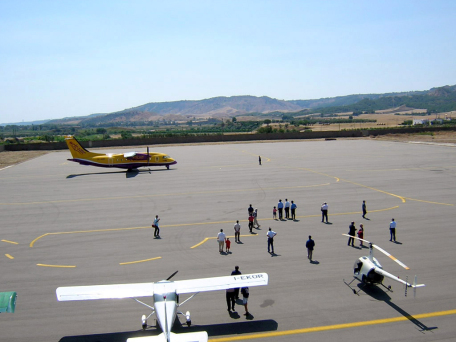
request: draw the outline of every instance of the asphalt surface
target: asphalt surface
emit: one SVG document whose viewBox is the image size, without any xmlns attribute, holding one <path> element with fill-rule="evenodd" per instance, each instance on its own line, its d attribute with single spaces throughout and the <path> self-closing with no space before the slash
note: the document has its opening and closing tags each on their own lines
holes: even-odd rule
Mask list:
<svg viewBox="0 0 456 342">
<path fill-rule="evenodd" d="M 129 173 L 122 170 L 89 167 L 66 161 L 70 152 L 55 152 L 0 171 L 0 291 L 18 291 L 16 313 L 0 315 L 0 341 L 123 342 L 129 337 L 159 334 L 155 328 L 141 332 L 141 316 L 149 310 L 132 300 L 57 302 L 54 290 L 60 286 L 160 281 L 178 270 L 173 280 L 229 275 L 237 264 L 243 273 L 264 272 L 269 273 L 269 285 L 250 289 L 249 310 L 253 316 L 246 320 L 242 305 L 236 305 L 237 313 L 227 313 L 224 291 L 201 293 L 183 306 L 182 311 L 191 310 L 193 325 L 189 331 L 206 330 L 213 341 L 253 340 L 308 341 L 456 341 L 456 298 L 454 291 L 456 257 L 454 224 L 456 197 L 456 147 L 366 140 L 338 140 L 159 147 L 157 151 L 169 154 L 179 162 L 172 169 L 158 168 Z M 369 251 L 365 249 L 349 247 L 345 236 L 351 221 L 365 224 L 365 238 L 380 246 L 411 268 L 408 272 L 380 253 L 375 253 L 385 270 L 412 281 L 415 274 L 426 287 L 418 289 L 416 299 L 410 289 L 406 298 L 402 284 L 386 279 L 384 285 L 392 285 L 393 293 L 377 287 L 362 289 L 357 297 L 342 281 L 351 281 L 354 261 Z M 286 198 L 298 204 L 296 221 L 272 220 L 272 207 Z M 221 228 L 233 239 L 230 254 L 219 254 L 215 237 Z M 260 228 L 249 234 L 247 226 L 247 206 L 258 208 Z M 266 233 L 270 226 L 277 232 L 274 255 L 267 254 Z M 316 242 L 313 263 L 307 261 L 305 243 L 310 233 Z M 154 239 L 151 224 L 156 213 L 161 217 L 161 239 Z M 389 242 L 389 223 L 394 216 L 397 223 L 397 243 Z M 329 205 L 329 224 L 321 223 L 320 206 L 325 200 Z M 233 226 L 237 219 L 241 221 L 241 244 L 234 243 Z M 361 217 L 362 200 L 367 202 L 367 220 Z M 185 332 L 189 329 L 176 323 L 174 332 Z M 257 163 L 260 154 L 263 166 Z"/>
</svg>

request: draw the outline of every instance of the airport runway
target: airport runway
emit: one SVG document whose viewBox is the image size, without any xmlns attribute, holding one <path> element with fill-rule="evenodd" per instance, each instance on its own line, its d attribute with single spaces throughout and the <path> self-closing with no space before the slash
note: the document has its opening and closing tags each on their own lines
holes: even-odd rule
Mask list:
<svg viewBox="0 0 456 342">
<path fill-rule="evenodd" d="M 141 314 L 148 314 L 144 307 L 131 300 L 56 302 L 55 289 L 60 286 L 160 281 L 178 270 L 173 280 L 229 275 L 237 264 L 243 273 L 264 272 L 269 273 L 269 285 L 250 289 L 249 309 L 254 319 L 246 320 L 242 305 L 237 305 L 237 314 L 228 314 L 224 291 L 199 294 L 181 308 L 192 313 L 192 331 L 207 330 L 211 342 L 251 340 L 260 341 L 456 341 L 455 251 L 456 147 L 366 140 L 338 140 L 179 146 L 164 146 L 150 149 L 169 154 L 179 162 L 170 170 L 155 168 L 135 173 L 79 165 L 68 161 L 69 151 L 55 152 L 0 171 L 0 273 L 0 291 L 18 291 L 16 313 L 0 315 L 0 341 L 93 342 L 124 342 L 128 337 L 157 335 L 156 329 L 141 332 Z M 379 253 L 375 254 L 386 270 L 412 282 L 415 273 L 426 287 L 419 289 L 415 299 L 411 290 L 405 298 L 403 285 L 385 279 L 395 292 L 387 292 L 382 288 L 366 288 L 357 296 L 342 282 L 351 280 L 355 259 L 368 253 L 367 249 L 348 247 L 344 236 L 351 221 L 365 225 L 365 238 L 380 246 L 410 267 L 409 272 Z M 242 222 L 241 244 L 232 243 L 232 254 L 219 254 L 215 236 L 223 228 L 234 241 L 233 225 L 238 218 Z M 285 198 L 297 202 L 297 221 L 272 221 L 272 207 Z M 261 228 L 249 235 L 247 226 L 247 208 L 249 204 L 258 209 Z M 267 253 L 266 233 L 269 226 L 277 233 L 274 256 Z M 309 234 L 315 239 L 314 264 L 307 261 L 305 243 Z M 154 239 L 151 224 L 156 213 L 161 217 L 161 239 Z M 389 223 L 394 216 L 397 222 L 397 243 L 389 242 Z M 326 201 L 329 205 L 329 224 L 321 223 L 320 205 Z M 362 200 L 367 202 L 367 220 L 361 217 Z M 186 332 L 186 327 L 175 326 L 174 332 Z M 263 166 L 257 163 L 260 154 Z M 124 152 L 139 150 L 131 147 Z"/>
</svg>

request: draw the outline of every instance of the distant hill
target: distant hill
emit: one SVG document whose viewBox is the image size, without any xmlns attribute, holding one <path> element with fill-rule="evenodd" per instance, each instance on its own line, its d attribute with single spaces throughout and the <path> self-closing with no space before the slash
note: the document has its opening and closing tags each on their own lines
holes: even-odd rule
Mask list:
<svg viewBox="0 0 456 342">
<path fill-rule="evenodd" d="M 411 108 L 423 108 L 433 111 L 445 111 L 456 110 L 456 86 L 445 86 L 423 91 L 416 91 L 396 93 L 374 94 L 362 94 L 307 100 L 281 100 L 268 97 L 244 96 L 218 97 L 192 101 L 188 100 L 168 102 L 154 102 L 116 112 L 103 114 L 92 114 L 87 116 L 73 117 L 47 121 L 40 121 L 40 123 L 65 124 L 73 124 L 92 126 L 125 122 L 143 122 L 159 120 L 187 121 L 195 117 L 220 118 L 227 118 L 252 113 L 264 114 L 269 113 L 286 113 L 295 114 L 320 112 L 324 114 L 357 111 L 369 111 L 380 110 L 404 106 Z"/>
</svg>

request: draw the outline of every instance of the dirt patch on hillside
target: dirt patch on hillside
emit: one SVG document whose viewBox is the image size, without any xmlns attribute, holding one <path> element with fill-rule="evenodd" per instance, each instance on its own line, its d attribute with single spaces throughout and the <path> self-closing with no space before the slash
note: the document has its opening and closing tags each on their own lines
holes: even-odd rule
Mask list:
<svg viewBox="0 0 456 342">
<path fill-rule="evenodd" d="M 447 132 L 442 131 L 438 132 L 426 132 L 414 134 L 390 134 L 373 137 L 371 139 L 382 140 L 397 141 L 404 142 L 413 141 L 422 142 L 445 143 L 456 143 L 456 131 L 449 131 Z"/>
</svg>

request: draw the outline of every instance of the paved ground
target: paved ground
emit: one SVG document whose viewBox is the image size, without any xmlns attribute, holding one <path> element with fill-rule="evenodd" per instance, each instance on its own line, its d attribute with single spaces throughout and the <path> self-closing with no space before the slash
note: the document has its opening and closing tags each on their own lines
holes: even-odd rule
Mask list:
<svg viewBox="0 0 456 342">
<path fill-rule="evenodd" d="M 201 293 L 181 308 L 192 311 L 193 330 L 207 330 L 212 341 L 254 338 L 260 341 L 339 341 L 354 340 L 375 341 L 436 341 L 456 339 L 456 301 L 453 288 L 456 259 L 454 222 L 456 153 L 455 147 L 366 140 L 338 140 L 167 147 L 158 148 L 179 161 L 173 170 L 157 169 L 135 173 L 81 166 L 67 161 L 69 152 L 55 152 L 0 171 L 0 211 L 2 220 L 0 232 L 0 291 L 17 290 L 18 296 L 17 313 L 0 315 L 0 341 L 107 341 L 123 341 L 132 336 L 154 335 L 157 331 L 140 332 L 140 317 L 148 311 L 132 300 L 71 302 L 57 302 L 54 290 L 59 286 L 159 281 L 179 269 L 174 280 L 227 275 L 238 264 L 244 273 L 268 272 L 270 281 L 268 286 L 251 289 L 249 308 L 255 318 L 246 321 L 242 306 L 237 307 L 239 315 L 227 313 L 224 292 Z M 418 280 L 426 284 L 414 300 L 411 292 L 405 297 L 402 285 L 386 280 L 395 292 L 386 294 L 382 289 L 368 289 L 355 296 L 342 280 L 352 280 L 352 265 L 357 258 L 368 253 L 366 249 L 348 247 L 343 236 L 352 220 L 365 225 L 365 237 L 387 250 L 412 269 L 406 271 L 386 257 L 376 254 L 385 269 L 403 278 L 418 275 Z M 232 244 L 232 254 L 220 255 L 214 238 L 221 227 L 230 233 L 236 218 L 242 222 L 242 244 Z M 280 198 L 293 200 L 298 204 L 297 221 L 272 221 L 272 208 Z M 261 229 L 251 236 L 246 228 L 247 208 L 250 203 L 259 210 Z M 267 254 L 265 233 L 270 225 L 277 233 L 275 255 Z M 309 233 L 316 239 L 315 263 L 308 263 L 304 244 Z M 156 213 L 161 217 L 162 239 L 153 239 L 151 220 Z M 330 224 L 321 223 L 319 207 L 323 201 L 329 202 Z M 388 226 L 392 217 L 396 218 L 398 244 L 389 242 Z M 361 218 L 361 200 L 367 200 L 368 219 Z M 263 165 L 258 166 L 258 155 L 262 155 Z M 186 331 L 185 327 L 176 327 L 175 331 Z"/>
</svg>

